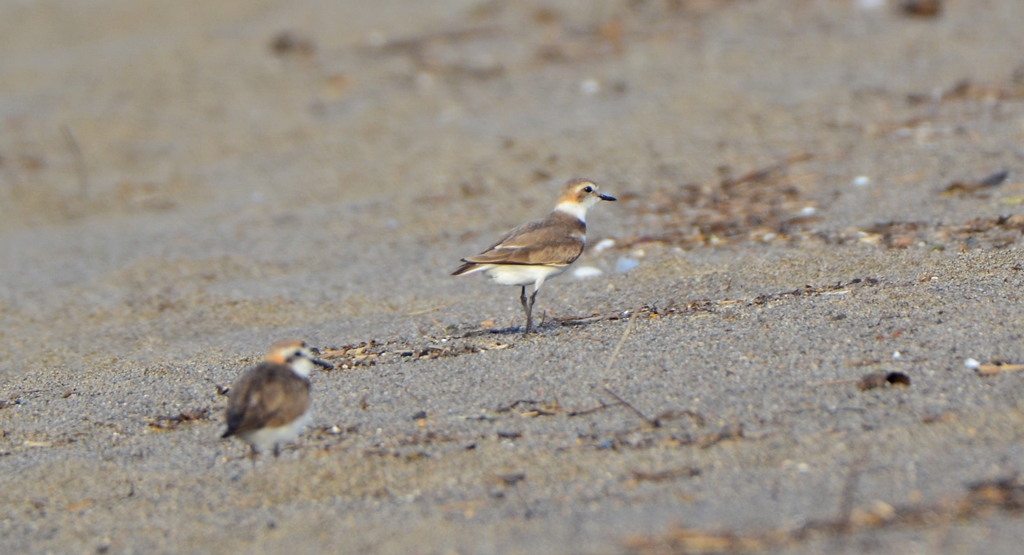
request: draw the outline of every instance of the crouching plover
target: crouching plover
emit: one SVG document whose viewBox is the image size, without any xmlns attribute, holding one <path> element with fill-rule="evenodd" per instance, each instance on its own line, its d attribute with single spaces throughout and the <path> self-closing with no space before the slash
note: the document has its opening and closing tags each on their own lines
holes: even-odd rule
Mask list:
<svg viewBox="0 0 1024 555">
<path fill-rule="evenodd" d="M 230 390 L 226 415 L 227 430 L 223 433 L 222 438 L 236 436 L 250 445 L 254 455 L 272 448 L 277 457 L 280 445 L 295 440 L 311 419 L 309 375 L 315 364 L 330 369 L 332 364 L 314 358 L 304 342 L 296 340 L 288 340 L 275 343 L 266 355 L 265 360 L 241 376 Z"/>
<path fill-rule="evenodd" d="M 522 286 L 520 298 L 527 319 L 525 333 L 529 333 L 532 327 L 532 310 L 537 293 L 545 281 L 562 273 L 577 259 L 584 250 L 586 237 L 585 217 L 588 209 L 602 200 L 615 201 L 614 197 L 599 193 L 597 184 L 585 179 L 572 179 L 565 184 L 554 210 L 545 218 L 523 224 L 513 229 L 479 255 L 463 258 L 464 264 L 453 272 L 453 276 L 481 272 L 498 284 Z M 533 293 L 527 298 L 525 287 L 530 284 L 534 284 Z"/>
</svg>

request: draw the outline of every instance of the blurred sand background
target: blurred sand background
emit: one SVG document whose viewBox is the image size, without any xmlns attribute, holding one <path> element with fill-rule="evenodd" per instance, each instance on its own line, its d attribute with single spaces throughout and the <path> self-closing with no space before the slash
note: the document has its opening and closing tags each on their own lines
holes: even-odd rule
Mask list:
<svg viewBox="0 0 1024 555">
<path fill-rule="evenodd" d="M 893 3 L 845 0 L 380 1 L 6 1 L 0 2 L 0 551 L 6 553 L 665 553 L 703 551 L 814 553 L 1018 553 L 1024 537 L 1020 515 L 1024 373 L 1003 370 L 983 378 L 963 361 L 1024 363 L 1021 240 L 1024 218 L 1024 1 L 949 0 L 936 17 L 909 15 Z M 603 272 L 585 280 L 568 273 L 546 285 L 537 300 L 542 332 L 524 339 L 516 289 L 448 276 L 460 257 L 477 252 L 511 226 L 544 215 L 565 178 L 588 176 L 621 201 L 597 206 L 589 220 L 590 245 L 612 238 L 576 263 Z M 220 441 L 226 387 L 276 339 L 303 337 L 339 367 L 313 376 L 314 426 L 293 450 L 251 464 L 239 442 Z M 863 375 L 895 371 L 912 383 L 859 390 Z"/>
</svg>

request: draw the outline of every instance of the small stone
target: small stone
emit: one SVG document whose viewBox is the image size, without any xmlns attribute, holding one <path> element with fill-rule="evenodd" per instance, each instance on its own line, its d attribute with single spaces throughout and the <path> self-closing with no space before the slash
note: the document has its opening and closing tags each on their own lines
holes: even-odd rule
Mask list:
<svg viewBox="0 0 1024 555">
<path fill-rule="evenodd" d="M 610 238 L 605 238 L 595 244 L 592 250 L 595 253 L 599 253 L 610 248 L 615 246 L 615 240 Z"/>
<path fill-rule="evenodd" d="M 635 259 L 630 258 L 626 257 L 620 257 L 617 261 L 615 267 L 615 273 L 624 273 L 638 266 L 640 262 Z"/>
</svg>

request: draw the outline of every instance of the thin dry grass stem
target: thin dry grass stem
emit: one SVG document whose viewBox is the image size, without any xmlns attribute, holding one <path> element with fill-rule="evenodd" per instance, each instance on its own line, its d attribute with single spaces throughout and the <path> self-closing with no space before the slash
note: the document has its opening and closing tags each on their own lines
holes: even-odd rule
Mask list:
<svg viewBox="0 0 1024 555">
<path fill-rule="evenodd" d="M 74 157 L 76 170 L 79 182 L 79 193 L 81 199 L 88 199 L 90 192 L 87 167 L 81 150 L 77 141 L 68 125 L 62 125 L 61 131 L 68 146 Z"/>
<path fill-rule="evenodd" d="M 630 317 L 626 327 L 620 339 L 608 360 L 605 370 L 605 375 L 607 375 L 618 356 L 622 346 L 630 334 L 636 314 L 642 309 L 633 310 L 632 317 Z"/>
<path fill-rule="evenodd" d="M 442 334 L 446 333 L 448 331 L 445 327 L 440 321 L 433 317 L 428 317 L 429 320 L 433 323 L 440 329 Z"/>
<path fill-rule="evenodd" d="M 662 423 L 657 419 L 652 419 L 648 417 L 633 405 L 626 401 L 620 396 L 605 385 L 604 390 L 621 404 L 628 408 L 649 425 L 656 428 L 660 427 Z"/>
<path fill-rule="evenodd" d="M 446 304 L 442 304 L 444 305 L 439 305 L 429 308 L 418 310 L 411 312 L 407 313 L 406 316 L 410 317 L 422 315 L 426 314 L 442 309 L 446 308 L 450 305 Z"/>
</svg>

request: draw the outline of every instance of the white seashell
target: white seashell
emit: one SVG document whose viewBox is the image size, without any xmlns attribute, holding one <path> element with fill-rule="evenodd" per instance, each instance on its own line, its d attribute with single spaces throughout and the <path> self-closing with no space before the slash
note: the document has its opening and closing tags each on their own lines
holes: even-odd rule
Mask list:
<svg viewBox="0 0 1024 555">
<path fill-rule="evenodd" d="M 583 279 L 600 276 L 604 272 L 598 268 L 591 266 L 581 266 L 574 270 L 573 274 L 576 278 Z"/>
</svg>

